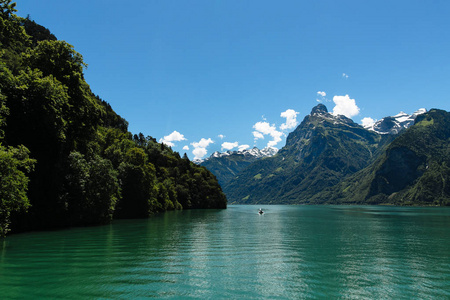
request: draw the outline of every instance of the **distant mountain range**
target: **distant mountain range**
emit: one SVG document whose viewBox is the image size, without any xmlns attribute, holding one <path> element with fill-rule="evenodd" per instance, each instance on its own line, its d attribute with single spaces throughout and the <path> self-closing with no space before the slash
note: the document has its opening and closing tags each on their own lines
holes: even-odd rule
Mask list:
<svg viewBox="0 0 450 300">
<path fill-rule="evenodd" d="M 206 167 L 208 169 L 215 175 L 222 186 L 227 182 L 234 177 L 247 166 L 259 159 L 272 156 L 278 152 L 278 148 L 268 147 L 261 150 L 255 147 L 253 149 L 236 151 L 229 151 L 221 153 L 217 151 L 213 153 L 210 157 L 204 160 L 195 160 L 194 162 Z"/>
<path fill-rule="evenodd" d="M 381 119 L 370 127 L 365 128 L 344 116 L 331 114 L 323 104 L 318 104 L 311 112 L 287 138 L 285 146 L 277 152 L 259 150 L 255 148 L 244 152 L 215 153 L 200 164 L 206 167 L 218 178 L 230 203 L 284 203 L 288 204 L 311 203 L 371 203 L 444 205 L 450 202 L 450 185 L 446 184 L 450 178 L 447 166 L 450 166 L 448 141 L 450 137 L 446 128 L 450 128 L 449 112 L 434 109 L 428 112 L 423 108 L 411 115 L 401 113 L 395 116 Z"/>
</svg>

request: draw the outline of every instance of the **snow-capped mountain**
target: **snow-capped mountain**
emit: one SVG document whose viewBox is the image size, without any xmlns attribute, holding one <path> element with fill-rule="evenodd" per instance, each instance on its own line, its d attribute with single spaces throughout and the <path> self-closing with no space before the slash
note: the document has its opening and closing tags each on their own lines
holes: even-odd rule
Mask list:
<svg viewBox="0 0 450 300">
<path fill-rule="evenodd" d="M 213 158 L 219 158 L 234 155 L 242 155 L 245 157 L 253 157 L 257 159 L 265 157 L 269 157 L 275 155 L 278 151 L 278 149 L 273 147 L 267 147 L 263 149 L 260 149 L 256 147 L 253 148 L 248 150 L 244 150 L 232 151 L 231 150 L 224 152 L 215 151 L 210 157 L 203 160 L 199 159 L 194 160 L 195 163 L 199 164 Z"/>
<path fill-rule="evenodd" d="M 262 158 L 274 156 L 278 152 L 278 148 L 268 147 L 261 150 L 255 147 L 255 148 L 247 150 L 220 152 L 215 152 L 208 158 L 200 162 L 198 160 L 194 162 L 208 168 L 217 178 L 221 184 L 223 184 L 235 176 L 250 164 Z"/>
<path fill-rule="evenodd" d="M 365 126 L 364 127 L 369 130 L 374 131 L 380 134 L 397 134 L 401 131 L 413 125 L 416 118 L 418 115 L 428 112 L 423 107 L 415 112 L 411 115 L 401 112 L 398 115 L 386 117 L 378 121 L 373 124 Z"/>
</svg>

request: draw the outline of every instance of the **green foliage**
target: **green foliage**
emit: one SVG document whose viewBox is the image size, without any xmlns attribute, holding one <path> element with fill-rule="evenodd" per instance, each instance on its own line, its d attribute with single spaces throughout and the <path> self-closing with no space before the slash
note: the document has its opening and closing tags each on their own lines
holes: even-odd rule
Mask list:
<svg viewBox="0 0 450 300">
<path fill-rule="evenodd" d="M 14 71 L 19 68 L 21 61 L 21 57 L 20 53 L 25 49 L 30 46 L 31 43 L 29 37 L 26 33 L 24 28 L 20 25 L 21 19 L 12 13 L 16 11 L 15 8 L 16 4 L 11 2 L 10 0 L 0 0 L 0 44 L 1 48 L 0 53 L 1 60 L 7 65 L 7 67 Z"/>
<path fill-rule="evenodd" d="M 21 25 L 24 27 L 26 34 L 30 36 L 32 44 L 33 47 L 37 46 L 38 41 L 51 40 L 57 40 L 55 36 L 46 28 L 36 23 L 32 20 L 31 21 L 30 16 L 26 16 L 28 17 L 24 19 L 21 19 Z"/>
<path fill-rule="evenodd" d="M 78 225 L 108 224 L 113 218 L 128 218 L 147 217 L 154 213 L 177 209 L 202 208 L 226 208 L 226 199 L 214 176 L 205 169 L 194 164 L 165 145 L 157 143 L 155 139 L 142 134 L 134 135 L 127 131 L 128 123 L 114 111 L 108 103 L 92 93 L 84 78 L 83 71 L 86 66 L 81 55 L 70 44 L 58 40 L 46 29 L 28 18 L 20 18 L 13 14 L 15 5 L 7 0 L 0 0 L 0 140 L 5 146 L 0 146 L 0 181 L 2 189 L 0 193 L 0 234 L 5 234 L 10 228 L 16 231 Z"/>
<path fill-rule="evenodd" d="M 19 72 L 19 75 L 14 77 L 7 86 L 2 86 L 4 91 L 9 95 L 7 103 L 10 111 L 7 123 L 8 125 L 8 135 L 7 139 L 13 144 L 22 144 L 25 140 L 32 143 L 31 147 L 39 147 L 42 142 L 50 143 L 60 142 L 65 139 L 66 124 L 67 122 L 64 118 L 64 111 L 68 109 L 68 97 L 66 87 L 63 85 L 52 76 L 43 77 L 42 73 L 38 69 L 33 70 L 29 69 Z M 45 132 L 46 141 L 37 140 L 37 132 Z M 6 78 L 4 82 L 9 82 Z"/>
<path fill-rule="evenodd" d="M 6 97 L 0 93 L 0 139 L 1 141 L 4 137 L 4 132 L 3 127 L 5 126 L 6 122 L 6 117 L 9 113 L 9 110 L 7 106 L 6 105 Z"/>
<path fill-rule="evenodd" d="M 10 147 L 5 147 L 0 144 L 0 236 L 4 236 L 9 231 L 10 219 L 11 213 L 15 211 L 26 210 L 30 205 L 26 192 L 27 190 L 29 178 L 24 174 L 29 172 L 34 168 L 35 160 L 29 158 L 29 150 L 22 146 L 16 148 Z"/>
<path fill-rule="evenodd" d="M 1 0 L 0 3 L 0 15 L 4 18 L 11 18 L 13 12 L 17 12 L 16 8 L 15 10 L 16 3 L 12 2 L 11 4 L 12 0 Z"/>
<path fill-rule="evenodd" d="M 125 157 L 125 161 L 120 164 L 119 169 L 119 176 L 121 183 L 123 199 L 119 204 L 118 217 L 125 218 L 137 218 L 148 217 L 152 210 L 151 202 L 153 204 L 155 197 L 156 171 L 154 165 L 150 163 L 147 163 L 147 158 L 143 149 L 134 147 L 127 151 Z"/>
<path fill-rule="evenodd" d="M 69 155 L 68 164 L 69 162 L 68 172 L 66 176 L 64 199 L 67 207 L 67 211 L 71 225 L 89 225 L 107 223 L 112 220 L 116 204 L 120 196 L 120 191 L 117 177 L 119 172 L 114 170 L 110 161 L 96 155 L 91 159 L 87 161 L 81 153 L 73 152 Z"/>
</svg>

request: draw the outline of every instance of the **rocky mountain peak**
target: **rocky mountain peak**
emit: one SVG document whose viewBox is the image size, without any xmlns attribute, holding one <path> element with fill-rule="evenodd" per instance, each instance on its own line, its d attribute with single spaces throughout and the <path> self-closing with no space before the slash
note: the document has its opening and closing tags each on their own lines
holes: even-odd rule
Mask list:
<svg viewBox="0 0 450 300">
<path fill-rule="evenodd" d="M 320 114 L 324 114 L 328 113 L 328 111 L 327 107 L 323 104 L 318 104 L 317 106 L 313 107 L 312 112 L 311 110 L 311 115 Z"/>
</svg>

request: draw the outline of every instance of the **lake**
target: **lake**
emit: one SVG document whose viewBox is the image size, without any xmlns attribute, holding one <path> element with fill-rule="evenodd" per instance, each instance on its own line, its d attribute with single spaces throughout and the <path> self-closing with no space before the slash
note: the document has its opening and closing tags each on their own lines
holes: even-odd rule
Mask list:
<svg viewBox="0 0 450 300">
<path fill-rule="evenodd" d="M 403 298 L 450 299 L 450 208 L 385 207 L 381 206 L 261 206 L 266 211 L 262 216 L 257 213 L 259 206 L 231 206 L 224 210 L 203 210 L 170 212 L 144 220 L 121 220 L 107 226 L 79 228 L 48 232 L 36 232 L 12 235 L 0 241 L 0 299 L 73 298 L 109 298 L 244 299 L 356 298 L 398 299 Z"/>
</svg>

